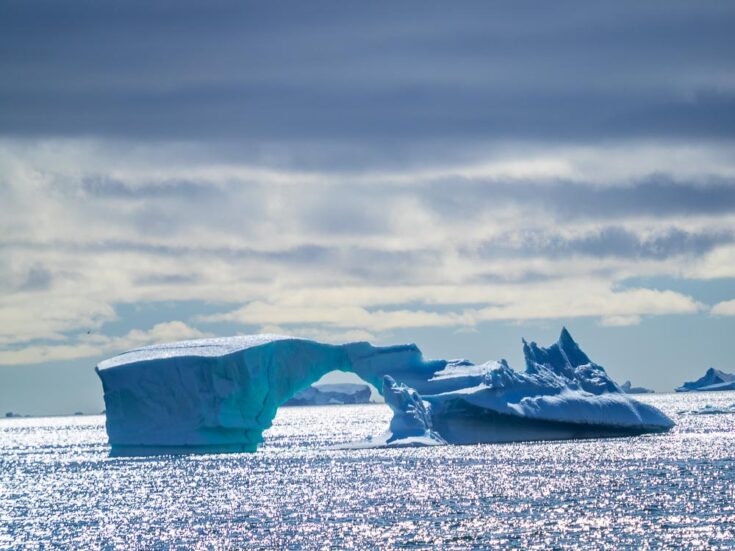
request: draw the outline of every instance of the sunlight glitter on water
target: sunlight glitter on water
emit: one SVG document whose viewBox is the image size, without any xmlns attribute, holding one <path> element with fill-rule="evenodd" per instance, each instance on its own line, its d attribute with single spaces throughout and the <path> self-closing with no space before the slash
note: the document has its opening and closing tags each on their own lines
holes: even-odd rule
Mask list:
<svg viewBox="0 0 735 551">
<path fill-rule="evenodd" d="M 282 408 L 260 451 L 255 454 L 164 456 L 141 458 L 110 458 L 101 416 L 2 420 L 0 424 L 0 548 L 36 548 L 40 546 L 147 548 L 182 546 L 272 548 L 315 548 L 328 544 L 339 548 L 504 546 L 525 548 L 562 546 L 607 547 L 735 546 L 735 415 L 677 415 L 709 404 L 722 407 L 735 403 L 735 392 L 711 394 L 659 395 L 640 397 L 664 409 L 679 424 L 669 434 L 610 439 L 383 450 L 332 450 L 327 447 L 382 432 L 390 419 L 390 411 L 382 405 Z"/>
</svg>

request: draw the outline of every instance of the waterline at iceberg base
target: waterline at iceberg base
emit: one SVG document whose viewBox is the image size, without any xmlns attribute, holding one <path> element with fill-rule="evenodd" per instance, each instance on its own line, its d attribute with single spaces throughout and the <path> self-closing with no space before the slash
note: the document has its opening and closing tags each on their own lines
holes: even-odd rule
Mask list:
<svg viewBox="0 0 735 551">
<path fill-rule="evenodd" d="M 503 360 L 477 365 L 465 360 L 425 360 L 416 344 L 380 347 L 363 342 L 334 345 L 279 335 L 258 335 L 195 340 L 155 345 L 133 350 L 99 363 L 96 370 L 103 383 L 109 441 L 115 454 L 126 454 L 198 451 L 255 451 L 281 405 L 332 370 L 351 372 L 378 388 L 394 415 L 386 433 L 345 447 L 413 446 L 616 436 L 667 431 L 675 423 L 658 409 L 628 397 L 600 366 L 591 361 L 564 328 L 558 341 L 547 349 L 524 341 L 525 372 L 516 372 Z"/>
</svg>

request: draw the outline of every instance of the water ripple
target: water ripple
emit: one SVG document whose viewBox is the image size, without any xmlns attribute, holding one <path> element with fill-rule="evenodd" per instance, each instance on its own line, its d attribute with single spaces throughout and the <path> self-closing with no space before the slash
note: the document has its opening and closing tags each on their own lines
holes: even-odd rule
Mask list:
<svg viewBox="0 0 735 551">
<path fill-rule="evenodd" d="M 647 396 L 643 399 L 665 409 L 679 424 L 670 434 L 613 439 L 360 451 L 327 450 L 328 446 L 377 434 L 386 426 L 390 415 L 386 407 L 376 405 L 282 409 L 258 454 L 201 455 L 136 458 L 110 458 L 101 417 L 0 420 L 0 548 L 65 547 L 69 548 L 162 548 L 179 547 L 279 549 L 338 548 L 448 548 L 507 547 L 527 548 L 570 547 L 600 548 L 691 547 L 735 547 L 735 415 L 678 415 L 710 404 L 718 408 L 735 402 L 734 393 Z"/>
</svg>

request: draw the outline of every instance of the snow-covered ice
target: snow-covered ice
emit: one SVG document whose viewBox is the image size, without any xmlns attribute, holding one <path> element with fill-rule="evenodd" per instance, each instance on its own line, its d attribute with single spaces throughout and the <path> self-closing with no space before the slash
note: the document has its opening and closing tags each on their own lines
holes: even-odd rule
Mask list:
<svg viewBox="0 0 735 551">
<path fill-rule="evenodd" d="M 600 366 L 589 359 L 564 328 L 558 342 L 547 348 L 523 341 L 527 371 L 517 373 L 503 360 L 476 365 L 466 360 L 425 360 L 416 345 L 378 347 L 362 342 L 333 345 L 278 335 L 265 335 L 197 340 L 151 346 L 131 351 L 100 363 L 97 368 L 105 393 L 108 437 L 113 448 L 165 448 L 171 450 L 208 447 L 218 451 L 255 451 L 280 405 L 333 370 L 352 372 L 379 390 L 395 414 L 386 434 L 354 444 L 358 447 L 490 442 L 608 436 L 665 431 L 673 426 L 673 421 L 656 408 L 628 397 Z"/>
<path fill-rule="evenodd" d="M 695 381 L 686 382 L 681 386 L 675 389 L 676 392 L 690 392 L 695 391 L 699 392 L 716 391 L 722 391 L 735 390 L 735 374 L 727 373 L 710 367 L 703 376 Z"/>
</svg>

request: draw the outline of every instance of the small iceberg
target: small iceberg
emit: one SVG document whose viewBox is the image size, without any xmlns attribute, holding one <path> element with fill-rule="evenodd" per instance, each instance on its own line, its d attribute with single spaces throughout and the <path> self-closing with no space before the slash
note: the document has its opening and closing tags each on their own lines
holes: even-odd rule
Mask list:
<svg viewBox="0 0 735 551">
<path fill-rule="evenodd" d="M 695 381 L 690 382 L 686 382 L 681 386 L 675 389 L 676 392 L 702 392 L 735 390 L 735 374 L 727 373 L 710 367 L 703 376 Z"/>
<path fill-rule="evenodd" d="M 178 451 L 256 451 L 280 406 L 327 374 L 336 370 L 351 372 L 380 391 L 394 415 L 386 433 L 351 445 L 357 447 L 440 445 L 618 436 L 668 431 L 675 423 L 657 408 L 630 398 L 607 374 L 582 351 L 565 328 L 556 343 L 547 348 L 523 341 L 526 372 L 515 372 L 504 359 L 477 365 L 465 360 L 426 360 L 415 344 L 379 347 L 363 342 L 334 345 L 280 335 L 259 335 L 186 341 L 139 348 L 102 362 L 95 368 L 103 384 L 109 442 L 115 454 Z"/>
<path fill-rule="evenodd" d="M 627 380 L 621 385 L 621 389 L 624 393 L 629 394 L 646 394 L 655 393 L 655 391 L 644 387 L 638 387 L 632 386 L 631 381 Z"/>
<path fill-rule="evenodd" d="M 677 412 L 682 415 L 700 415 L 723 414 L 730 414 L 735 413 L 735 404 L 720 407 L 708 404 L 700 408 L 689 410 L 685 410 Z"/>
<path fill-rule="evenodd" d="M 372 395 L 370 387 L 366 384 L 344 383 L 338 384 L 329 384 L 313 385 L 297 393 L 282 406 L 336 405 L 353 404 L 364 404 L 369 403 Z"/>
</svg>

